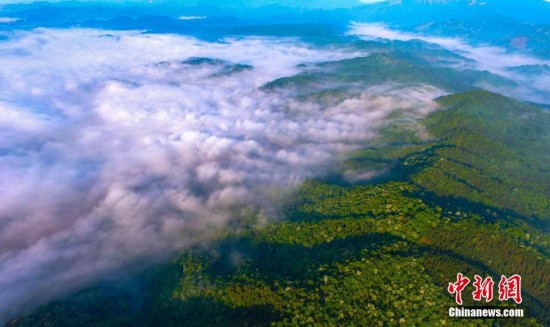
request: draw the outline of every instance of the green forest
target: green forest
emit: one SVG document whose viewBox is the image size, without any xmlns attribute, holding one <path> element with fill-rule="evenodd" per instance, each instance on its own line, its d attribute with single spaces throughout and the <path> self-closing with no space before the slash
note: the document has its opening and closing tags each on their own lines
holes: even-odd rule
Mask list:
<svg viewBox="0 0 550 327">
<path fill-rule="evenodd" d="M 220 233 L 212 243 L 187 249 L 171 262 L 143 272 L 123 283 L 104 283 L 72 295 L 66 299 L 41 306 L 30 314 L 13 319 L 6 326 L 346 326 L 548 326 L 550 307 L 550 254 L 549 250 L 550 186 L 550 111 L 485 91 L 471 91 L 437 99 L 441 108 L 420 121 L 427 139 L 418 135 L 418 128 L 398 119 L 383 127 L 377 145 L 355 152 L 341 170 L 368 171 L 375 169 L 387 172 L 369 183 L 350 184 L 337 177 L 306 181 L 295 193 L 284 209 L 285 219 L 264 224 L 260 218 L 253 214 Z M 473 280 L 473 275 L 492 276 L 496 281 L 503 275 L 521 274 L 523 303 L 491 301 L 476 304 L 525 308 L 528 318 L 491 320 L 450 319 L 447 314 L 448 308 L 457 304 L 446 289 L 459 272 Z M 470 294 L 474 289 L 470 283 L 462 293 L 466 305 L 475 305 Z"/>
</svg>

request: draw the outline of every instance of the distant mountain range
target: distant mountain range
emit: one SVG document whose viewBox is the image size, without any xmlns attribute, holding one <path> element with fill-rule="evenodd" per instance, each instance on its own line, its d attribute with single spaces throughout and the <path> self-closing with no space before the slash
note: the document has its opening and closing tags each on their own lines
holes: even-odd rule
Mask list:
<svg viewBox="0 0 550 327">
<path fill-rule="evenodd" d="M 13 182 L 0 190 L 0 223 L 0 323 L 6 327 L 49 326 L 388 326 L 549 326 L 550 211 L 550 2 L 539 0 L 395 0 L 376 2 L 348 0 L 224 1 L 191 1 L 107 2 L 43 2 L 3 5 L 0 14 L 0 171 L 0 176 Z M 527 318 L 510 322 L 493 319 L 450 319 L 445 310 L 457 304 L 447 289 L 458 273 L 474 276 L 522 275 L 523 303 L 493 301 L 508 308 L 525 308 Z M 472 300 L 470 284 L 465 305 L 480 305 Z"/>
</svg>

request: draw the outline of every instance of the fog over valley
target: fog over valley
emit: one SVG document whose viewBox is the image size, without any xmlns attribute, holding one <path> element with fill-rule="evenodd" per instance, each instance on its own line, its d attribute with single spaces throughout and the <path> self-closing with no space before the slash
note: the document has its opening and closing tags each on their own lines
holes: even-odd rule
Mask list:
<svg viewBox="0 0 550 327">
<path fill-rule="evenodd" d="M 196 241 L 183 235 L 193 230 L 204 231 L 221 227 L 237 213 L 229 209 L 236 205 L 257 210 L 269 220 L 278 217 L 273 196 L 292 189 L 305 179 L 324 175 L 347 154 L 372 139 L 391 113 L 405 108 L 414 117 L 420 117 L 436 108 L 431 100 L 446 93 L 432 86 L 372 88 L 331 105 L 292 99 L 292 90 L 268 91 L 260 87 L 275 79 L 300 73 L 296 65 L 352 58 L 362 53 L 356 51 L 314 47 L 287 39 L 250 38 L 210 43 L 187 37 L 97 30 L 37 30 L 16 34 L 0 45 L 0 74 L 3 86 L 0 105 L 2 202 L 0 206 L 0 245 L 3 250 L 0 258 L 1 314 L 12 314 L 22 306 L 43 301 L 88 282 L 107 272 L 144 259 L 156 261 Z"/>
<path fill-rule="evenodd" d="M 514 1 L 504 0 L 497 9 L 494 1 L 291 1 L 190 2 L 162 1 L 97 1 L 10 1 L 0 5 L 0 325 L 25 326 L 39 320 L 45 325 L 64 326 L 55 318 L 72 299 L 104 282 L 114 285 L 127 277 L 136 281 L 136 294 L 142 282 L 140 273 L 159 271 L 170 265 L 179 265 L 169 277 L 161 277 L 155 295 L 168 297 L 166 308 L 186 322 L 189 312 L 203 313 L 199 319 L 255 316 L 243 325 L 315 323 L 333 325 L 377 319 L 408 325 L 424 319 L 423 314 L 452 298 L 435 286 L 449 283 L 439 270 L 465 266 L 479 274 L 494 271 L 508 275 L 509 262 L 465 255 L 456 248 L 479 238 L 459 239 L 476 225 L 487 249 L 506 247 L 507 258 L 526 258 L 523 267 L 542 274 L 547 266 L 548 162 L 548 108 L 550 104 L 550 28 L 550 3 L 528 0 L 522 12 Z M 356 303 L 327 291 L 339 281 L 366 286 L 365 277 L 375 275 L 408 290 L 408 285 L 426 284 L 426 296 L 410 316 L 390 316 L 373 287 L 355 297 L 369 302 L 354 312 L 330 306 Z M 534 274 L 526 279 L 526 307 L 534 311 L 539 322 L 547 300 Z M 311 299 L 311 317 L 277 302 L 296 303 Z M 100 301 L 71 322 L 82 324 L 89 312 L 117 310 Z M 127 307 L 148 313 L 146 294 Z M 365 309 L 373 315 L 358 321 L 345 315 Z M 278 268 L 262 261 L 263 251 L 273 256 Z M 407 273 L 416 279 L 399 284 Z M 128 300 L 111 294 L 116 304 Z M 101 323 L 125 325 L 105 318 Z M 160 316 L 173 316 L 151 307 Z M 218 247 L 227 237 L 230 246 Z M 418 275 L 424 265 L 432 270 Z M 453 240 L 448 230 L 459 231 Z M 390 302 L 410 304 L 402 299 Z"/>
</svg>

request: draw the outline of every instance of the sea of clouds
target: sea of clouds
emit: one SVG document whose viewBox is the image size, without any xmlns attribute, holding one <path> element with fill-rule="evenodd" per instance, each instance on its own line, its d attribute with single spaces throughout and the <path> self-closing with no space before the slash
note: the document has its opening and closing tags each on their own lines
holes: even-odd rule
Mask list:
<svg viewBox="0 0 550 327">
<path fill-rule="evenodd" d="M 361 55 L 351 50 L 313 47 L 291 39 L 256 38 L 234 39 L 211 43 L 184 36 L 147 34 L 129 31 L 110 32 L 88 29 L 38 29 L 11 33 L 0 44 L 0 224 L 0 321 L 35 305 L 63 295 L 118 269 L 139 262 L 156 262 L 197 241 L 188 235 L 222 227 L 242 210 L 254 209 L 268 219 L 278 218 L 274 200 L 306 179 L 322 175 L 335 168 L 345 154 L 357 149 L 373 138 L 392 112 L 405 109 L 415 118 L 435 109 L 432 99 L 445 93 L 427 85 L 402 90 L 388 86 L 369 89 L 331 106 L 295 100 L 289 90 L 265 91 L 260 86 L 275 79 L 300 73 L 299 64 L 338 60 Z M 217 60 L 188 60 L 191 58 L 209 58 Z"/>
<path fill-rule="evenodd" d="M 381 23 L 353 23 L 348 33 L 369 40 L 378 39 L 394 41 L 404 41 L 419 40 L 437 45 L 470 60 L 474 63 L 463 65 L 458 69 L 472 69 L 490 72 L 504 77 L 516 82 L 519 86 L 509 89 L 495 89 L 493 90 L 522 100 L 536 102 L 544 104 L 550 104 L 550 93 L 548 87 L 550 80 L 550 60 L 541 59 L 524 53 L 512 52 L 500 47 L 484 45 L 472 45 L 467 40 L 456 38 L 435 36 L 411 33 L 391 28 Z"/>
</svg>

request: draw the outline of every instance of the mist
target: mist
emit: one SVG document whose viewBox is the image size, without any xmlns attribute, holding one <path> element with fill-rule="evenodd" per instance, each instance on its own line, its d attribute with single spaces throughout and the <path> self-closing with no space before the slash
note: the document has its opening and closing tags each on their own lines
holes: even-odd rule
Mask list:
<svg viewBox="0 0 550 327">
<path fill-rule="evenodd" d="M 153 263 L 168 258 L 179 250 L 203 240 L 189 235 L 201 235 L 223 227 L 242 212 L 253 210 L 264 219 L 280 218 L 272 195 L 288 192 L 306 179 L 322 175 L 336 168 L 345 155 L 365 145 L 395 110 L 407 110 L 411 116 L 420 118 L 437 107 L 431 100 L 445 92 L 429 86 L 401 89 L 389 86 L 367 89 L 330 107 L 294 99 L 289 90 L 263 91 L 261 86 L 275 79 L 300 73 L 299 64 L 339 60 L 365 54 L 343 49 L 319 48 L 290 39 L 257 38 L 227 39 L 222 42 L 210 43 L 183 36 L 83 29 L 54 30 L 38 29 L 32 31 L 14 32 L 0 46 L 0 123 L 0 321 L 39 304 L 67 294 L 119 269 L 145 262 Z"/>
<path fill-rule="evenodd" d="M 511 89 L 493 90 L 501 93 L 511 95 L 523 100 L 546 104 L 550 104 L 550 94 L 548 93 L 547 82 L 550 78 L 550 73 L 548 69 L 550 61 L 527 54 L 511 52 L 497 46 L 472 45 L 466 40 L 458 38 L 441 37 L 404 32 L 389 28 L 385 24 L 375 23 L 353 23 L 348 33 L 368 40 L 377 39 L 404 41 L 419 40 L 429 43 L 436 44 L 447 50 L 451 51 L 474 62 L 464 64 L 458 69 L 472 69 L 491 72 L 517 82 L 518 87 Z M 532 74 L 533 69 L 538 69 L 538 74 Z M 522 72 L 521 68 L 526 68 L 527 73 Z"/>
</svg>

